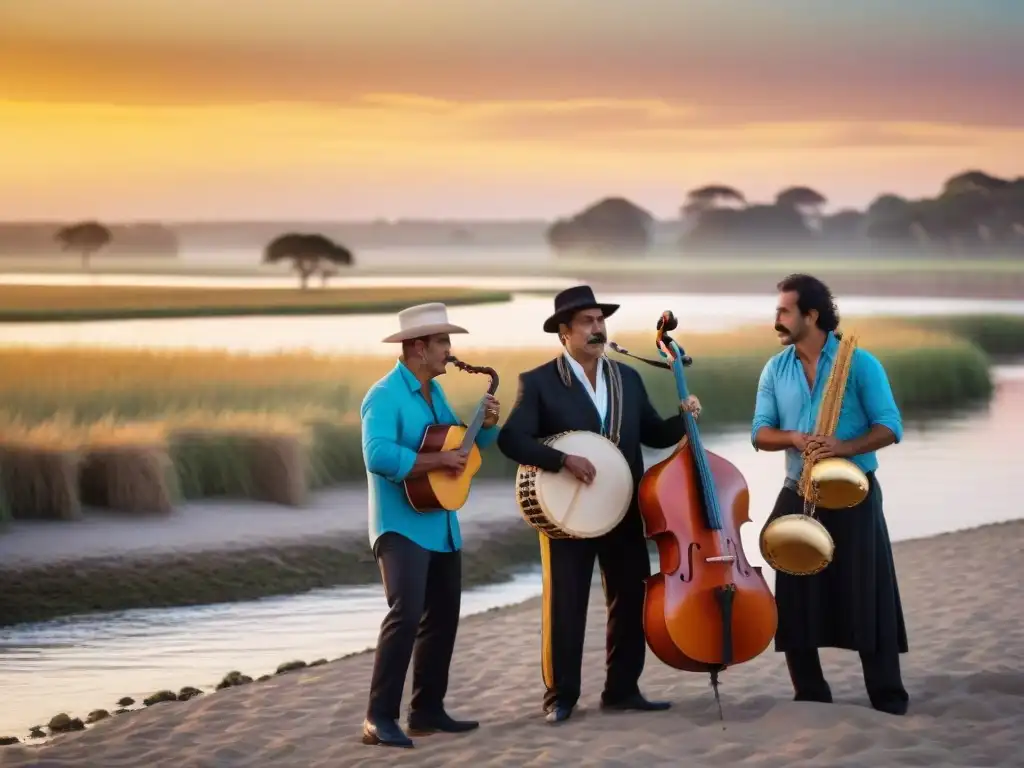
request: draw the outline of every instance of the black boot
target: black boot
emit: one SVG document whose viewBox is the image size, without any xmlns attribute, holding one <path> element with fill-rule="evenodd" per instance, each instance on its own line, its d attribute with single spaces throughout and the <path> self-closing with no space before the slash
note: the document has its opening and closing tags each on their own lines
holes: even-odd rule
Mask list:
<svg viewBox="0 0 1024 768">
<path fill-rule="evenodd" d="M 407 723 L 408 730 L 415 735 L 423 735 L 440 732 L 447 733 L 461 733 L 479 728 L 479 722 L 471 720 L 455 720 L 443 710 L 437 713 L 410 712 Z"/>
<path fill-rule="evenodd" d="M 608 711 L 661 711 L 668 710 L 671 706 L 671 702 L 655 701 L 647 700 L 641 693 L 635 693 L 625 698 L 609 702 L 603 700 L 601 704 L 602 709 Z"/>
<path fill-rule="evenodd" d="M 363 744 L 404 748 L 410 748 L 414 746 L 413 741 L 408 737 L 394 720 L 378 718 L 368 718 L 364 721 L 362 740 Z"/>
</svg>

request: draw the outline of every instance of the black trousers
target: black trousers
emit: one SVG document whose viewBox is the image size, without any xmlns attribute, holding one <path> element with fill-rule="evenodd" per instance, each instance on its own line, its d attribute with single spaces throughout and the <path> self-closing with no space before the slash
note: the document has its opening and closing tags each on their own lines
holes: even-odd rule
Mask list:
<svg viewBox="0 0 1024 768">
<path fill-rule="evenodd" d="M 909 696 L 902 683 L 898 649 L 880 650 L 870 653 L 860 652 L 865 685 L 872 707 L 878 710 L 899 715 L 905 714 L 908 708 Z M 787 665 L 794 688 L 796 701 L 813 701 L 831 703 L 832 699 L 831 689 L 824 676 L 817 648 L 797 651 L 792 650 L 785 653 Z"/>
<path fill-rule="evenodd" d="M 461 600 L 461 552 L 433 552 L 396 533 L 389 532 L 382 535 L 374 545 L 374 554 L 382 576 L 389 611 L 382 623 L 375 653 L 367 715 L 371 719 L 398 719 L 409 663 L 413 662 L 413 686 L 410 710 L 414 712 L 435 713 L 442 711 L 459 620 Z"/>
<path fill-rule="evenodd" d="M 643 629 L 644 581 L 650 574 L 650 562 L 640 516 L 634 508 L 616 529 L 597 539 L 552 539 L 541 533 L 540 542 L 543 582 L 542 643 L 542 673 L 545 686 L 544 706 L 547 710 L 556 704 L 575 707 L 581 692 L 581 667 L 591 582 L 596 558 L 601 572 L 608 613 L 606 635 L 606 678 L 601 700 L 611 704 L 639 692 L 638 681 L 645 663 L 646 641 Z"/>
</svg>

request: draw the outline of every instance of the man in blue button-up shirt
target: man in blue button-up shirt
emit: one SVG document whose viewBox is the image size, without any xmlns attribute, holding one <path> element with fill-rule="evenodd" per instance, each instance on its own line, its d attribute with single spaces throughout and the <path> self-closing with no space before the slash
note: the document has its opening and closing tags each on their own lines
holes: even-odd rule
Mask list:
<svg viewBox="0 0 1024 768">
<path fill-rule="evenodd" d="M 415 511 L 407 499 L 402 481 L 437 470 L 463 471 L 467 459 L 458 451 L 418 454 L 426 428 L 434 424 L 460 424 L 435 377 L 444 374 L 451 348 L 450 333 L 466 333 L 465 329 L 448 323 L 446 308 L 440 303 L 414 306 L 398 314 L 401 330 L 383 341 L 402 344 L 402 356 L 393 370 L 370 388 L 361 406 L 362 444 L 369 486 L 369 539 L 383 579 L 389 611 L 382 624 L 376 650 L 367 714 L 363 729 L 364 743 L 405 747 L 414 746 L 397 722 L 408 665 L 413 661 L 413 687 L 408 726 L 412 733 L 467 731 L 477 727 L 478 722 L 453 720 L 443 709 L 460 610 L 461 588 L 461 537 L 457 512 L 444 510 L 424 513 Z M 497 439 L 498 400 L 487 394 L 485 418 L 475 443 L 482 449 Z"/>
<path fill-rule="evenodd" d="M 883 366 L 875 356 L 863 349 L 854 350 L 837 426 L 832 436 L 813 435 L 820 406 L 839 346 L 839 316 L 828 287 L 810 275 L 792 275 L 780 282 L 775 328 L 785 349 L 767 362 L 759 382 L 751 435 L 756 450 L 786 451 L 786 479 L 768 523 L 782 515 L 803 513 L 803 500 L 798 491 L 804 460 L 815 461 L 833 456 L 846 458 L 861 468 L 870 480 L 868 498 L 850 509 L 819 511 L 818 518 L 832 536 L 835 548 L 832 562 L 819 574 L 797 576 L 777 572 L 775 590 L 779 613 L 776 649 L 785 653 L 797 700 L 831 702 L 831 692 L 823 674 L 817 648 L 835 647 L 859 651 L 871 706 L 894 715 L 906 714 L 909 698 L 901 680 L 899 654 L 907 652 L 908 644 L 892 552 L 882 507 L 882 491 L 875 474 L 878 450 L 901 440 L 903 431 L 900 413 Z"/>
</svg>

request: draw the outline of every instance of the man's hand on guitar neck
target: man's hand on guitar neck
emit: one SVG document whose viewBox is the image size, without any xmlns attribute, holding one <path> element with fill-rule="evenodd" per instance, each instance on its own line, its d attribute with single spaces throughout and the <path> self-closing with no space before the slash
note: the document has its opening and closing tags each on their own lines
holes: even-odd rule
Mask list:
<svg viewBox="0 0 1024 768">
<path fill-rule="evenodd" d="M 485 406 L 485 417 L 482 424 L 483 428 L 489 428 L 496 425 L 500 416 L 500 403 L 494 395 L 486 394 L 484 398 Z"/>
</svg>

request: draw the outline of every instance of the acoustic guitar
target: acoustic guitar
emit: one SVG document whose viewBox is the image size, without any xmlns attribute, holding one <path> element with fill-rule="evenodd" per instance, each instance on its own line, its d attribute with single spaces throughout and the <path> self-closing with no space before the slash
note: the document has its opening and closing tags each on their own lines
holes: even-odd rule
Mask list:
<svg viewBox="0 0 1024 768">
<path fill-rule="evenodd" d="M 463 471 L 456 477 L 448 469 L 439 469 L 404 481 L 404 487 L 407 498 L 414 510 L 421 513 L 458 510 L 467 502 L 473 479 L 482 465 L 482 457 L 475 441 L 482 427 L 485 418 L 486 396 L 480 402 L 468 427 L 461 425 L 431 425 L 427 427 L 417 454 L 433 453 L 450 450 L 460 450 L 466 457 L 466 463 Z M 490 381 L 487 394 L 493 396 L 498 387 L 499 380 L 498 375 L 492 368 L 471 366 L 450 355 L 448 362 L 468 373 L 489 375 Z"/>
</svg>

